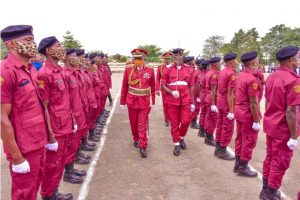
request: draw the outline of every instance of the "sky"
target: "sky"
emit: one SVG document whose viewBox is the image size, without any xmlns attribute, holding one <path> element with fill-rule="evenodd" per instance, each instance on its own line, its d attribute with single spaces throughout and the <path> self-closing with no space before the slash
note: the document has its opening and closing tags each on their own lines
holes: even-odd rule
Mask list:
<svg viewBox="0 0 300 200">
<path fill-rule="evenodd" d="M 273 26 L 280 24 L 284 24 L 290 27 L 300 27 L 300 0 L 204 0 L 108 0 L 104 1 L 100 0 L 50 0 L 6 0 L 0 2 L 0 28 L 1 30 L 7 26 L 19 24 L 28 24 L 33 26 L 35 40 L 38 44 L 42 38 L 54 35 L 61 41 L 67 30 L 71 31 L 75 38 L 79 40 L 83 46 L 87 51 L 96 50 L 101 50 L 111 55 L 118 53 L 125 55 L 130 55 L 130 51 L 140 45 L 154 44 L 166 51 L 178 47 L 189 50 L 191 55 L 197 56 L 201 54 L 204 42 L 209 37 L 215 35 L 220 35 L 225 37 L 225 41 L 229 42 L 236 32 L 241 28 L 245 30 L 255 27 L 259 33 L 261 37 Z"/>
</svg>

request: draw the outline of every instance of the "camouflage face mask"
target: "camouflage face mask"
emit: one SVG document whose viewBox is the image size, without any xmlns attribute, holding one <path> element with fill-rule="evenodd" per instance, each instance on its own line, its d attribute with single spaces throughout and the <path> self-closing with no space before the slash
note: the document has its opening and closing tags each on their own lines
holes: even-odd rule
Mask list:
<svg viewBox="0 0 300 200">
<path fill-rule="evenodd" d="M 17 42 L 15 41 L 16 46 L 16 50 L 21 54 L 31 58 L 36 56 L 37 52 L 37 46 L 35 42 L 31 42 L 27 43 Z"/>
</svg>

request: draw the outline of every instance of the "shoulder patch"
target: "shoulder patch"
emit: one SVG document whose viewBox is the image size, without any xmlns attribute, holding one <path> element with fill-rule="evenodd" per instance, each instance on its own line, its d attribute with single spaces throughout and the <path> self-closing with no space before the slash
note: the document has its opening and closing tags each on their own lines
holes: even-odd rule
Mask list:
<svg viewBox="0 0 300 200">
<path fill-rule="evenodd" d="M 217 74 L 213 74 L 212 77 L 212 79 L 216 79 L 217 78 Z"/>
<path fill-rule="evenodd" d="M 45 87 L 45 81 L 43 80 L 38 80 L 38 87 L 44 89 Z"/>
<path fill-rule="evenodd" d="M 168 68 L 172 67 L 172 64 L 170 64 L 165 66 Z"/>
<path fill-rule="evenodd" d="M 300 85 L 295 85 L 294 88 L 294 92 L 298 94 L 300 93 Z"/>
<path fill-rule="evenodd" d="M 236 75 L 232 75 L 231 78 L 232 81 L 236 80 Z"/>
<path fill-rule="evenodd" d="M 252 88 L 255 90 L 259 89 L 258 88 L 258 83 L 253 83 Z"/>
<path fill-rule="evenodd" d="M 3 77 L 1 75 L 0 77 L 0 86 L 4 84 L 5 81 Z"/>
</svg>

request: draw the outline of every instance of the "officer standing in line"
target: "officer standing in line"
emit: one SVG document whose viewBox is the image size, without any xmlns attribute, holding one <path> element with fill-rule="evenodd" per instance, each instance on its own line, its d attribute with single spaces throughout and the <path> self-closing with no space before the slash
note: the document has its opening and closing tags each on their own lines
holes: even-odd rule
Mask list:
<svg viewBox="0 0 300 200">
<path fill-rule="evenodd" d="M 1 80 L 0 84 L 1 88 L 1 137 L 6 157 L 9 162 L 9 169 L 12 180 L 11 195 L 11 200 L 17 200 L 21 199 L 28 200 L 36 200 L 38 191 L 40 187 L 42 175 L 42 168 L 44 164 L 44 156 L 45 150 L 44 146 L 50 150 L 57 151 L 57 143 L 50 128 L 49 131 L 49 140 L 48 142 L 47 125 L 45 119 L 45 115 L 41 101 L 37 92 L 37 70 L 30 64 L 29 60 L 37 55 L 37 47 L 34 39 L 32 26 L 28 25 L 15 25 L 4 28 L 1 32 L 1 37 L 8 50 L 8 55 L 6 59 L 1 62 Z"/>
</svg>

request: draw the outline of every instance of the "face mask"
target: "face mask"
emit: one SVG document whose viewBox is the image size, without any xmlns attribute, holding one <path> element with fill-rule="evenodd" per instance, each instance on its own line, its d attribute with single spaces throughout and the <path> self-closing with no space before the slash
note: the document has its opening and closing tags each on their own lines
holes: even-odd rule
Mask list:
<svg viewBox="0 0 300 200">
<path fill-rule="evenodd" d="M 144 63 L 144 61 L 142 60 L 134 60 L 134 65 L 138 67 L 142 67 Z"/>
<path fill-rule="evenodd" d="M 80 59 L 77 57 L 70 57 L 69 56 L 68 61 L 72 66 L 78 66 L 80 63 Z"/>
<path fill-rule="evenodd" d="M 21 54 L 31 58 L 36 56 L 37 52 L 37 46 L 35 42 L 25 43 L 19 42 L 15 42 L 16 46 L 16 50 Z"/>
<path fill-rule="evenodd" d="M 55 49 L 50 49 L 51 55 L 52 56 L 60 60 L 64 60 L 66 55 L 65 49 L 62 47 Z"/>
<path fill-rule="evenodd" d="M 40 68 L 43 66 L 43 62 L 39 62 L 35 61 L 35 62 L 30 63 L 35 67 L 37 71 L 41 69 Z"/>
</svg>

